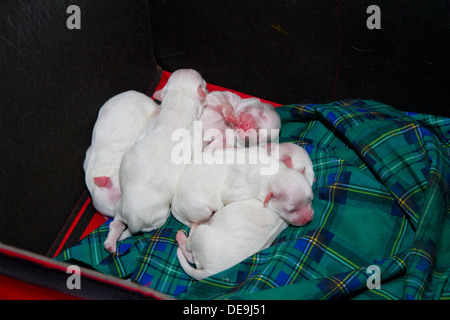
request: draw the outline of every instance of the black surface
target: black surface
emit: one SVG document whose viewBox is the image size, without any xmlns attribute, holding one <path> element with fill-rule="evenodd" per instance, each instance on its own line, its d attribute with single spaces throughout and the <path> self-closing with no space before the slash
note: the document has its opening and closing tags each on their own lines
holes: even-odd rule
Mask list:
<svg viewBox="0 0 450 320">
<path fill-rule="evenodd" d="M 155 76 L 157 63 L 153 60 L 148 3 L 143 0 L 100 1 L 84 0 L 51 1 L 31 0 L 1 0 L 0 5 L 0 103 L 1 107 L 0 126 L 1 147 L 0 168 L 0 242 L 36 252 L 45 254 L 85 188 L 82 164 L 91 138 L 92 128 L 96 119 L 98 110 L 106 100 L 118 93 L 131 89 L 147 92 Z M 81 30 L 69 30 L 65 24 L 70 15 L 65 12 L 69 5 L 78 5 L 81 10 Z"/>
<path fill-rule="evenodd" d="M 92 201 L 83 209 L 90 195 L 87 189 L 85 191 L 77 202 L 62 228 L 50 247 L 46 255 L 49 257 L 54 257 L 57 253 L 61 252 L 77 243 L 81 238 L 92 219 L 95 215 L 96 211 L 92 204 Z"/>
<path fill-rule="evenodd" d="M 356 98 L 377 100 L 393 106 L 401 110 L 450 116 L 449 108 L 450 88 L 449 84 L 450 28 L 450 1 L 403 0 L 397 1 L 382 0 L 372 1 L 361 0 L 342 1 L 315 0 L 307 1 L 206 1 L 172 1 L 150 0 L 153 37 L 156 61 L 164 69 L 170 71 L 186 67 L 197 68 L 207 81 L 284 104 L 293 103 L 321 103 L 341 99 Z M 370 15 L 366 11 L 369 5 L 378 5 L 381 11 L 381 30 L 369 30 L 365 24 Z"/>
</svg>

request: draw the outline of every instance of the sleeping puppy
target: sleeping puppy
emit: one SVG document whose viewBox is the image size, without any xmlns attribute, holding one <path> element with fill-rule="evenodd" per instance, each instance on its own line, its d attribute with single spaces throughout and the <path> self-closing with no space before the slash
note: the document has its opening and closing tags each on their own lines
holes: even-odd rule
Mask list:
<svg viewBox="0 0 450 320">
<path fill-rule="evenodd" d="M 295 225 L 304 225 L 312 219 L 314 212 L 311 206 L 313 198 L 312 188 L 302 173 L 287 167 L 277 159 L 271 158 L 264 148 L 256 147 L 248 148 L 233 148 L 217 149 L 203 152 L 203 164 L 189 164 L 180 177 L 179 183 L 172 201 L 171 211 L 175 218 L 189 227 L 194 223 L 203 223 L 209 220 L 212 214 L 227 204 L 237 201 L 255 198 L 263 202 L 269 208 L 276 212 L 289 223 Z M 268 174 L 263 174 L 263 169 L 267 169 Z"/>
<path fill-rule="evenodd" d="M 164 88 L 153 95 L 162 101 L 161 110 L 158 116 L 150 120 L 132 148 L 123 157 L 119 172 L 122 195 L 117 207 L 114 220 L 110 225 L 110 230 L 104 245 L 105 249 L 112 253 L 116 253 L 116 242 L 140 231 L 148 232 L 160 227 L 165 223 L 169 215 L 169 207 L 181 174 L 187 164 L 181 163 L 175 163 L 172 158 L 172 151 L 176 143 L 172 139 L 172 134 L 176 129 L 184 128 L 190 132 L 190 137 L 193 137 L 194 121 L 199 119 L 204 107 L 206 83 L 197 71 L 190 69 L 181 69 L 173 73 Z M 128 229 L 124 232 L 126 224 Z M 190 150 L 196 150 L 195 146 Z"/>
<path fill-rule="evenodd" d="M 235 128 L 237 146 L 242 147 L 258 145 L 263 145 L 269 142 L 277 140 L 281 126 L 281 121 L 279 116 L 272 105 L 260 102 L 259 99 L 249 98 L 251 99 L 245 99 L 236 107 L 235 112 L 238 124 Z"/>
<path fill-rule="evenodd" d="M 139 134 L 143 129 L 148 121 L 159 113 L 159 106 L 149 97 L 144 94 L 131 90 L 117 95 L 108 100 L 99 110 L 98 117 L 94 126 L 91 145 L 87 150 L 83 166 L 85 173 L 85 181 L 92 198 L 93 205 L 97 211 L 106 216 L 110 217 L 114 217 L 114 211 L 121 196 L 121 192 L 119 182 L 119 168 L 123 156 L 134 144 Z"/>
<path fill-rule="evenodd" d="M 182 229 L 177 232 L 176 239 L 178 244 L 177 255 L 181 265 L 185 272 L 196 280 L 200 280 L 225 270 L 233 266 L 248 257 L 270 246 L 277 236 L 287 227 L 287 223 L 274 212 L 264 207 L 262 202 L 256 199 L 250 199 L 232 203 L 218 210 L 206 224 L 192 225 L 188 238 Z M 189 263 L 196 264 L 195 269 Z"/>
<path fill-rule="evenodd" d="M 315 180 L 315 176 L 312 162 L 306 150 L 298 145 L 293 143 L 283 143 L 279 144 L 275 143 L 269 143 L 265 146 L 267 149 L 269 154 L 274 157 L 285 163 L 289 167 L 301 172 L 312 186 Z"/>
<path fill-rule="evenodd" d="M 242 99 L 238 95 L 233 93 L 229 91 L 213 91 L 208 94 L 206 98 L 206 107 L 204 112 L 201 117 L 202 123 L 203 121 L 204 130 L 211 128 L 225 129 L 228 127 L 233 127 L 237 125 L 237 119 L 234 114 L 236 107 L 241 103 Z"/>
<path fill-rule="evenodd" d="M 202 131 L 204 140 L 203 145 L 203 149 L 207 148 L 211 149 L 227 145 L 230 147 L 234 147 L 235 143 L 234 133 L 228 132 L 233 130 L 234 126 L 237 125 L 237 119 L 234 115 L 234 108 L 241 102 L 241 98 L 237 95 L 229 91 L 213 91 L 208 94 L 206 98 L 206 107 L 200 119 L 202 122 Z M 227 136 L 230 135 L 230 137 L 227 144 Z"/>
<path fill-rule="evenodd" d="M 221 148 L 224 144 L 232 146 L 242 147 L 259 145 L 263 145 L 268 142 L 275 141 L 278 137 L 281 122 L 279 116 L 272 105 L 260 102 L 260 100 L 256 98 L 241 99 L 238 95 L 228 91 L 212 91 L 207 96 L 207 106 L 201 118 L 204 133 L 211 129 L 217 129 L 218 131 L 213 142 L 208 148 Z M 207 141 L 213 140 L 208 137 Z"/>
</svg>

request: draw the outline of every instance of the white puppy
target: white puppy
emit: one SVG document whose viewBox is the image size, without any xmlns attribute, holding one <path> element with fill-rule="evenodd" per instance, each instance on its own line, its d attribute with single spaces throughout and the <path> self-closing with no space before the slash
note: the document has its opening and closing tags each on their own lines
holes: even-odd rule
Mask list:
<svg viewBox="0 0 450 320">
<path fill-rule="evenodd" d="M 176 236 L 178 244 L 177 255 L 181 265 L 187 274 L 195 279 L 200 280 L 227 269 L 233 266 L 248 257 L 270 246 L 277 236 L 287 227 L 287 223 L 271 210 L 263 207 L 263 203 L 256 199 L 252 199 L 232 203 L 222 208 L 214 214 L 208 223 L 192 226 L 188 239 L 183 230 L 179 230 Z M 189 263 L 195 264 L 196 268 L 191 267 Z"/>
<path fill-rule="evenodd" d="M 121 196 L 119 180 L 119 170 L 121 161 L 123 156 L 134 144 L 138 136 L 149 120 L 159 112 L 159 106 L 149 97 L 144 94 L 131 90 L 117 95 L 108 100 L 99 110 L 98 117 L 94 126 L 91 145 L 87 150 L 83 166 L 85 173 L 85 181 L 92 198 L 94 208 L 105 216 L 114 217 L 114 211 Z"/>
<path fill-rule="evenodd" d="M 206 107 L 204 112 L 201 117 L 203 124 L 203 129 L 205 130 L 211 128 L 225 129 L 229 127 L 233 127 L 237 125 L 237 119 L 234 114 L 235 112 L 235 108 L 241 103 L 242 99 L 238 95 L 233 93 L 229 91 L 212 91 L 207 95 L 206 100 Z"/>
<path fill-rule="evenodd" d="M 256 145 L 263 145 L 269 142 L 278 140 L 279 130 L 281 126 L 281 121 L 279 116 L 272 105 L 260 102 L 259 99 L 250 98 L 244 100 L 236 107 L 235 112 L 238 122 L 238 124 L 235 128 L 237 146 L 242 147 Z"/>
<path fill-rule="evenodd" d="M 314 213 L 311 205 L 313 194 L 310 184 L 301 173 L 293 169 L 288 168 L 278 160 L 267 155 L 266 149 L 258 147 L 234 148 L 217 149 L 203 152 L 203 163 L 188 165 L 181 176 L 177 189 L 173 198 L 171 210 L 174 217 L 185 225 L 190 226 L 194 223 L 202 223 L 208 221 L 212 214 L 224 206 L 232 202 L 254 198 L 264 202 L 268 207 L 276 212 L 289 223 L 295 225 L 304 225 L 312 219 Z M 269 174 L 262 174 L 265 168 Z M 239 164 L 240 159 L 244 159 Z"/>
<path fill-rule="evenodd" d="M 237 119 L 234 115 L 234 109 L 241 102 L 241 98 L 237 95 L 229 91 L 213 91 L 208 94 L 206 98 L 206 107 L 200 119 L 202 122 L 202 133 L 205 140 L 203 143 L 203 149 L 208 148 L 208 149 L 219 148 L 227 144 L 227 136 L 229 136 L 229 146 L 234 147 L 235 143 L 235 135 L 232 129 L 238 124 Z"/>
<path fill-rule="evenodd" d="M 219 148 L 226 144 L 233 146 L 243 147 L 248 146 L 263 145 L 268 142 L 277 140 L 281 124 L 280 117 L 273 106 L 266 103 L 262 103 L 259 99 L 255 98 L 242 99 L 237 95 L 229 91 L 212 91 L 207 96 L 207 106 L 201 118 L 204 132 L 210 129 L 217 129 L 218 131 L 215 139 L 209 148 Z M 220 136 L 223 139 L 216 139 Z M 211 141 L 211 138 L 206 139 Z"/>
<path fill-rule="evenodd" d="M 278 144 L 274 143 L 270 143 L 266 145 L 269 154 L 283 162 L 289 167 L 301 172 L 312 186 L 315 180 L 315 176 L 312 162 L 306 150 L 298 145 L 293 143 L 284 143 Z"/>
<path fill-rule="evenodd" d="M 115 214 L 114 220 L 110 225 L 110 230 L 104 245 L 105 249 L 112 253 L 116 253 L 116 243 L 119 237 L 123 239 L 130 235 L 141 231 L 148 232 L 160 227 L 165 223 L 170 213 L 169 207 L 181 174 L 186 165 L 182 163 L 178 164 L 172 160 L 172 151 L 176 143 L 172 139 L 172 134 L 176 129 L 184 128 L 193 136 L 194 121 L 199 119 L 204 107 L 206 83 L 197 71 L 190 69 L 181 69 L 173 73 L 162 90 L 153 94 L 158 100 L 162 100 L 161 109 L 158 117 L 151 119 L 134 145 L 123 157 L 120 169 L 120 180 L 122 196 Z M 125 224 L 129 227 L 124 233 Z"/>
</svg>

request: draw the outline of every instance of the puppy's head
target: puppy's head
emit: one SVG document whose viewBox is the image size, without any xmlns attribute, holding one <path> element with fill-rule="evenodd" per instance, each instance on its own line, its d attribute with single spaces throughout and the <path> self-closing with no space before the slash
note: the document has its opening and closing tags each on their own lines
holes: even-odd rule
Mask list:
<svg viewBox="0 0 450 320">
<path fill-rule="evenodd" d="M 208 94 L 206 98 L 207 106 L 215 111 L 223 114 L 222 110 L 225 105 L 226 112 L 234 113 L 235 108 L 240 104 L 241 98 L 236 94 L 229 91 L 213 91 Z"/>
<path fill-rule="evenodd" d="M 259 145 L 263 145 L 271 141 L 275 141 L 278 137 L 280 126 L 281 128 L 281 123 L 279 115 L 275 112 L 274 107 L 269 104 L 259 102 L 259 100 L 255 101 L 252 99 L 251 103 L 246 103 L 245 101 L 239 106 L 237 115 L 238 125 L 235 130 L 237 134 L 238 143 L 248 146 L 248 143 L 244 140 L 249 140 Z M 254 137 L 255 141 L 252 141 L 252 137 Z"/>
<path fill-rule="evenodd" d="M 306 179 L 303 174 L 295 170 L 287 168 L 280 168 L 278 173 L 269 183 L 269 190 L 263 203 L 270 209 L 276 212 L 288 223 L 295 226 L 301 226 L 307 224 L 313 219 L 314 211 L 312 207 L 313 193 L 312 189 L 309 183 Z"/>
<path fill-rule="evenodd" d="M 171 74 L 171 75 L 163 89 L 156 91 L 153 96 L 156 100 L 163 101 L 168 92 L 175 90 L 180 90 L 189 93 L 193 93 L 200 101 L 204 102 L 208 93 L 206 86 L 206 82 L 201 76 L 198 72 L 192 69 L 179 69 Z"/>
<path fill-rule="evenodd" d="M 305 149 L 298 145 L 293 143 L 287 142 L 289 143 L 268 143 L 266 147 L 270 155 L 277 159 L 283 162 L 290 168 L 292 168 L 302 173 L 311 185 L 312 186 L 315 180 L 315 175 L 313 169 L 313 165 L 308 153 Z"/>
</svg>

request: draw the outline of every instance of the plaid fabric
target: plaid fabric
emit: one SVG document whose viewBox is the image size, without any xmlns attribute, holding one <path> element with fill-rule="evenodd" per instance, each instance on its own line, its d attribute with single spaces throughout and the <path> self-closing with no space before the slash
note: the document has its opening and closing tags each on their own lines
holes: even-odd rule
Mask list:
<svg viewBox="0 0 450 320">
<path fill-rule="evenodd" d="M 353 100 L 324 104 L 283 106 L 276 109 L 282 120 L 280 142 L 294 142 L 304 147 L 311 156 L 317 180 L 313 186 L 315 216 L 312 222 L 302 227 L 287 227 L 272 246 L 248 258 L 234 267 L 201 281 L 195 281 L 185 274 L 177 259 L 175 235 L 178 228 L 188 229 L 171 217 L 163 227 L 151 233 L 136 235 L 120 243 L 118 256 L 110 256 L 102 247 L 108 231 L 109 221 L 77 244 L 61 253 L 56 259 L 70 262 L 87 264 L 98 270 L 134 281 L 180 299 L 334 299 L 341 298 L 366 299 L 450 299 L 450 213 L 449 198 L 450 164 L 449 156 L 450 118 L 401 112 L 391 107 L 373 101 Z M 378 273 L 371 271 L 370 266 L 379 267 L 381 283 L 379 288 L 369 289 L 367 285 L 373 283 Z"/>
</svg>

